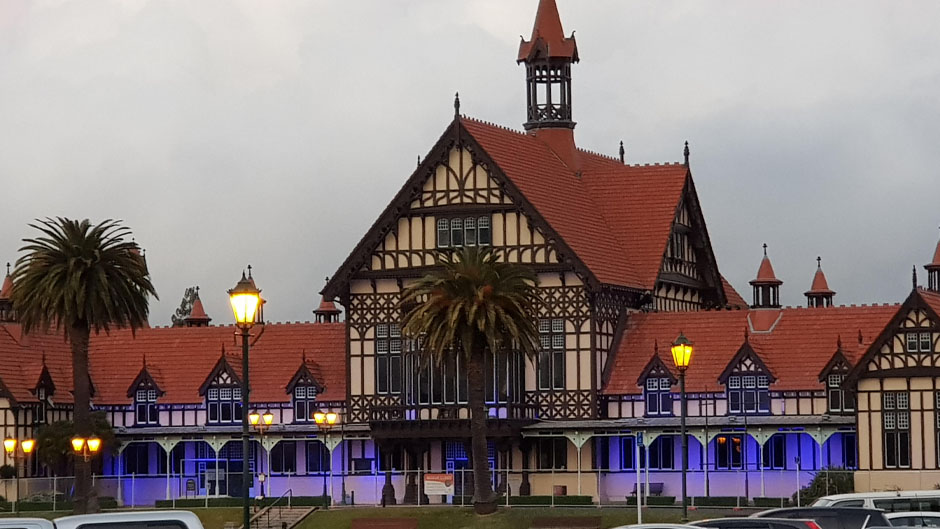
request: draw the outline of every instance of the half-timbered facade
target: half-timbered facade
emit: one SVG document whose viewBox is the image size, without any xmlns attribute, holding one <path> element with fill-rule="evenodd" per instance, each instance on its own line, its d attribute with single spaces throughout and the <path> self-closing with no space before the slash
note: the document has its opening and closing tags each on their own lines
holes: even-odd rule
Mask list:
<svg viewBox="0 0 940 529">
<path fill-rule="evenodd" d="M 787 496 L 823 468 L 855 472 L 859 488 L 930 487 L 940 479 L 940 390 L 937 386 L 940 245 L 928 270 L 928 288 L 916 288 L 902 305 L 836 306 L 820 261 L 806 296 L 807 308 L 781 307 L 779 280 L 765 248 L 748 304 L 719 273 L 692 175 L 688 144 L 680 162 L 637 165 L 582 149 L 574 142 L 573 65 L 580 60 L 574 36 L 565 37 L 554 0 L 540 0 L 532 35 L 520 45 L 517 61 L 525 66 L 526 121 L 521 132 L 461 115 L 457 98 L 454 115 L 435 144 L 324 287 L 314 323 L 267 324 L 252 330 L 250 411 L 271 412 L 274 425 L 263 435 L 255 435 L 247 459 L 253 475 L 252 494 L 328 495 L 342 501 L 353 491 L 358 502 L 448 502 L 421 494 L 419 474 L 426 471 L 459 473 L 468 468 L 467 379 L 459 357 L 429 365 L 418 344 L 401 335 L 401 293 L 410 283 L 437 267 L 440 256 L 464 246 L 490 247 L 502 260 L 530 267 L 538 279 L 540 352 L 532 359 L 504 350 L 488 358 L 486 390 L 491 463 L 496 490 L 513 494 L 581 493 L 605 502 L 633 495 L 640 473 L 670 496 L 679 492 L 679 395 L 669 347 L 681 331 L 696 344 L 688 377 L 691 495 Z M 100 462 L 110 490 L 122 502 L 238 493 L 241 485 L 241 357 L 233 326 L 213 326 L 198 297 L 182 327 L 117 331 L 92 337 L 90 348 L 93 407 L 106 415 L 122 444 Z M 0 416 L 6 437 L 32 437 L 41 425 L 70 417 L 72 384 L 69 347 L 56 332 L 23 335 L 10 299 L 9 272 L 0 293 Z M 318 410 L 339 413 L 341 426 L 324 431 L 311 420 Z M 32 457 L 18 462 L 20 476 L 50 473 Z M 460 482 L 456 497 L 468 492 Z"/>
</svg>

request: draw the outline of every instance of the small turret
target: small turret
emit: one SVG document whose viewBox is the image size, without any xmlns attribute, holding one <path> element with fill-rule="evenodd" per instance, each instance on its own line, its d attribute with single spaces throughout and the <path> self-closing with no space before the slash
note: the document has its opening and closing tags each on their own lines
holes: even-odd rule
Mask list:
<svg viewBox="0 0 940 529">
<path fill-rule="evenodd" d="M 209 325 L 211 319 L 205 311 L 199 295 L 199 288 L 197 285 L 192 308 L 189 315 L 184 320 L 185 327 L 204 327 Z"/>
<path fill-rule="evenodd" d="M 928 277 L 928 290 L 935 292 L 940 292 L 940 241 L 938 241 L 933 258 L 931 263 L 924 266 L 927 271 Z"/>
<path fill-rule="evenodd" d="M 834 294 L 836 293 L 829 288 L 826 277 L 821 268 L 821 257 L 817 257 L 817 269 L 814 276 L 810 290 L 804 293 L 807 299 L 807 307 L 828 307 L 832 306 Z"/>
<path fill-rule="evenodd" d="M 752 308 L 780 308 L 779 293 L 779 288 L 783 282 L 776 278 L 775 274 L 767 253 L 767 244 L 763 245 L 764 254 L 756 278 L 749 283 L 753 288 L 753 301 Z"/>
</svg>

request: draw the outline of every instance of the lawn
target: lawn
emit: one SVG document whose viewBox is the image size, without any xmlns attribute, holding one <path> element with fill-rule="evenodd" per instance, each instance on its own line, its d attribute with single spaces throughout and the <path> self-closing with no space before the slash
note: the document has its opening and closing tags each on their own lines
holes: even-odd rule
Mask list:
<svg viewBox="0 0 940 529">
<path fill-rule="evenodd" d="M 297 529 L 348 529 L 353 518 L 416 517 L 420 529 L 528 529 L 533 518 L 540 517 L 587 516 L 601 516 L 603 529 L 636 523 L 636 508 L 555 507 L 524 507 L 502 508 L 495 514 L 478 518 L 469 507 L 427 507 L 397 507 L 379 508 L 371 507 L 337 508 L 315 511 L 299 525 Z M 190 508 L 201 520 L 206 529 L 223 529 L 226 522 L 241 523 L 241 508 Z M 680 511 L 676 508 L 653 508 L 644 510 L 643 522 L 679 523 Z M 727 509 L 703 509 L 689 512 L 691 520 L 744 514 Z M 64 511 L 54 512 L 29 512 L 22 515 L 50 519 L 71 514 Z M 9 512 L 0 516 L 12 516 Z"/>
</svg>

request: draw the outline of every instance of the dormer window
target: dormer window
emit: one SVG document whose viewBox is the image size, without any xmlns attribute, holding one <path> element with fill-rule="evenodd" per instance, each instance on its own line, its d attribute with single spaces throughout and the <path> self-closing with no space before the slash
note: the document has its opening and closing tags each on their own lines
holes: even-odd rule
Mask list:
<svg viewBox="0 0 940 529">
<path fill-rule="evenodd" d="M 931 336 L 931 332 L 906 332 L 906 352 L 932 352 Z"/>
<path fill-rule="evenodd" d="M 855 408 L 855 400 L 852 394 L 842 389 L 842 383 L 845 378 L 845 374 L 830 374 L 827 378 L 827 385 L 828 407 L 830 413 L 854 412 Z"/>
<path fill-rule="evenodd" d="M 237 387 L 210 387 L 207 392 L 208 418 L 208 424 L 233 424 L 241 421 L 242 412 L 241 399 L 241 388 Z"/>
<path fill-rule="evenodd" d="M 727 384 L 728 412 L 733 414 L 750 413 L 770 413 L 769 377 L 762 375 L 736 375 L 728 377 Z"/>
<path fill-rule="evenodd" d="M 157 400 L 157 391 L 154 389 L 143 389 L 137 391 L 135 395 L 135 416 L 137 425 L 154 425 L 159 424 L 159 416 L 156 402 Z"/>
<path fill-rule="evenodd" d="M 646 379 L 645 390 L 645 412 L 647 416 L 672 415 L 673 411 L 671 392 L 672 381 L 668 378 L 655 378 L 651 377 Z"/>
<path fill-rule="evenodd" d="M 293 393 L 294 407 L 294 422 L 309 422 L 313 421 L 313 415 L 317 408 L 316 399 L 318 391 L 317 387 L 312 385 L 303 386 L 302 384 L 294 387 Z"/>
</svg>

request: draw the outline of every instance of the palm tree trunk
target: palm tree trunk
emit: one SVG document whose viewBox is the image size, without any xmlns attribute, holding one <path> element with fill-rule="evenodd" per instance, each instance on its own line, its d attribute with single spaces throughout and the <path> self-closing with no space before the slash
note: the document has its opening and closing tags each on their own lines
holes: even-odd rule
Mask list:
<svg viewBox="0 0 940 529">
<path fill-rule="evenodd" d="M 485 405 L 485 391 L 484 352 L 481 348 L 469 355 L 467 368 L 470 415 L 471 447 L 473 466 L 474 491 L 473 498 L 474 509 L 477 514 L 488 514 L 496 511 L 496 499 L 491 485 L 486 432 L 487 415 Z"/>
<path fill-rule="evenodd" d="M 68 333 L 73 363 L 73 395 L 74 399 L 73 416 L 73 421 L 77 435 L 87 439 L 92 433 L 92 427 L 90 419 L 90 385 L 88 351 L 90 330 L 87 325 L 76 324 L 70 327 Z M 77 514 L 89 512 L 89 498 L 91 490 L 90 464 L 80 456 L 75 458 L 75 475 L 73 511 Z"/>
</svg>

